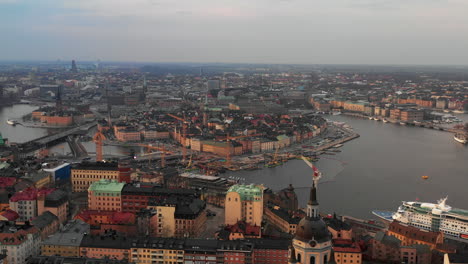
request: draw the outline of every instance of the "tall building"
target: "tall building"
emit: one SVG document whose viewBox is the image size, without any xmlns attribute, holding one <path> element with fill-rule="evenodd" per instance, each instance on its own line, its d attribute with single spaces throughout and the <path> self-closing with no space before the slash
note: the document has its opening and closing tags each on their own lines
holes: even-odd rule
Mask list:
<svg viewBox="0 0 468 264">
<path fill-rule="evenodd" d="M 119 165 L 116 163 L 112 163 L 97 162 L 93 163 L 83 163 L 75 165 L 71 170 L 71 174 L 72 192 L 83 192 L 87 191 L 90 185 L 94 182 L 96 182 L 102 179 L 115 180 L 122 182 L 129 182 L 127 171 L 120 171 L 125 168 L 119 168 Z"/>
<path fill-rule="evenodd" d="M 293 241 L 293 247 L 290 251 L 290 258 L 289 263 L 314 264 L 324 264 L 330 261 L 332 245 L 332 240 L 326 224 L 319 215 L 319 205 L 317 199 L 317 190 L 315 184 L 313 184 L 310 194 L 309 201 L 307 205 L 307 215 L 299 223 Z"/>
<path fill-rule="evenodd" d="M 125 184 L 126 183 L 120 183 L 115 180 L 102 179 L 98 181 L 91 184 L 88 190 L 88 208 L 91 210 L 119 211 L 121 211 L 121 192 Z"/>
<path fill-rule="evenodd" d="M 71 72 L 77 73 L 75 72 L 77 72 L 77 68 L 75 60 L 72 60 L 71 67 Z"/>
<path fill-rule="evenodd" d="M 244 221 L 252 225 L 260 226 L 262 221 L 263 213 L 263 186 L 249 185 L 235 185 L 230 188 L 227 193 L 225 203 L 225 225 L 233 225 L 240 221 Z"/>
</svg>

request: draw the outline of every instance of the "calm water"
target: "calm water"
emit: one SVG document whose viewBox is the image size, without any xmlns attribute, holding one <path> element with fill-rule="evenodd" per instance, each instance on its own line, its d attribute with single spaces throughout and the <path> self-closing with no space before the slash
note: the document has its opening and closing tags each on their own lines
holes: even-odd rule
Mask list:
<svg viewBox="0 0 468 264">
<path fill-rule="evenodd" d="M 42 128 L 35 128 L 25 127 L 21 125 L 12 126 L 7 124 L 6 121 L 9 119 L 19 120 L 21 123 L 21 118 L 25 115 L 30 113 L 34 110 L 38 108 L 37 106 L 27 105 L 15 105 L 10 107 L 6 107 L 0 108 L 0 131 L 3 137 L 8 138 L 10 142 L 22 143 L 48 134 L 48 129 Z"/>
<path fill-rule="evenodd" d="M 324 174 L 318 190 L 319 202 L 323 211 L 329 213 L 335 212 L 342 214 L 365 218 L 374 218 L 370 212 L 374 209 L 395 210 L 403 200 L 435 201 L 448 195 L 448 202 L 451 206 L 468 209 L 468 148 L 453 140 L 453 135 L 449 133 L 414 127 L 410 127 L 344 116 L 333 116 L 329 119 L 349 123 L 361 137 L 347 143 L 341 148 L 342 152 L 335 155 L 323 155 L 319 161 L 315 164 Z M 303 207 L 307 200 L 308 189 L 303 187 L 311 185 L 311 171 L 301 160 L 293 160 L 280 167 L 255 171 L 228 173 L 227 175 L 243 176 L 247 182 L 262 183 L 276 190 L 286 187 L 290 183 L 299 188 L 296 191 Z M 421 179 L 424 174 L 430 176 L 428 180 Z"/>
<path fill-rule="evenodd" d="M 455 142 L 452 134 L 428 129 L 409 127 L 344 116 L 327 116 L 331 119 L 349 123 L 361 137 L 345 144 L 336 155 L 323 155 L 316 165 L 324 174 L 318 189 L 319 200 L 322 210 L 329 213 L 335 212 L 365 218 L 373 218 L 370 212 L 374 209 L 395 210 L 403 200 L 435 201 L 447 195 L 452 206 L 468 209 L 468 147 Z M 244 177 L 247 182 L 262 183 L 275 190 L 281 189 L 292 183 L 296 188 L 302 206 L 306 204 L 308 189 L 311 184 L 311 170 L 300 160 L 293 160 L 279 167 L 254 171 L 227 173 L 226 176 L 232 175 Z M 5 123 L 8 118 L 18 119 L 36 108 L 30 105 L 17 105 L 0 109 L 0 133 L 12 142 L 24 142 L 47 134 L 50 130 L 42 128 L 30 128 L 19 125 L 14 127 Z M 131 151 L 129 149 L 111 146 L 105 146 L 104 153 L 126 155 Z M 51 149 L 58 154 L 65 154 L 71 152 L 65 143 Z M 83 143 L 89 152 L 95 152 L 93 142 Z M 468 115 L 458 115 L 462 119 L 468 121 Z M 429 175 L 428 181 L 420 178 L 424 175 Z"/>
</svg>

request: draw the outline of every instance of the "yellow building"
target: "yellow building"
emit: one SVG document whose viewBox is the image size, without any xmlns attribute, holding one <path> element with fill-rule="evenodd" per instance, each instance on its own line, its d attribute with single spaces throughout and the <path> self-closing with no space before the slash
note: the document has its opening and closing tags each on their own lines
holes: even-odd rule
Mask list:
<svg viewBox="0 0 468 264">
<path fill-rule="evenodd" d="M 117 163 L 109 163 L 98 162 L 94 163 L 82 163 L 75 166 L 71 169 L 72 192 L 83 192 L 88 191 L 89 186 L 93 183 L 103 179 L 115 180 L 119 181 L 119 169 Z"/>
<path fill-rule="evenodd" d="M 257 186 L 252 184 L 250 185 L 237 185 L 231 186 L 227 193 L 225 203 L 225 225 L 233 225 L 242 220 L 252 225 L 261 226 L 262 219 L 263 215 L 263 186 Z"/>
<path fill-rule="evenodd" d="M 174 237 L 176 229 L 175 212 L 176 206 L 172 205 L 167 205 L 163 206 L 148 206 L 149 209 L 154 209 L 157 213 L 156 217 L 153 218 L 151 223 L 152 227 L 152 235 L 159 237 Z"/>
<path fill-rule="evenodd" d="M 41 255 L 46 256 L 80 257 L 80 244 L 83 238 L 84 234 L 90 232 L 90 226 L 86 223 L 80 220 L 71 220 L 60 230 L 56 233 L 50 236 L 44 240 L 41 244 Z"/>
<path fill-rule="evenodd" d="M 160 263 L 171 264 L 184 263 L 184 257 L 183 240 L 176 240 L 160 238 L 151 238 L 147 239 L 140 239 L 132 241 L 132 246 L 130 250 L 130 260 L 134 263 Z"/>
<path fill-rule="evenodd" d="M 333 241 L 333 249 L 334 259 L 337 264 L 342 264 L 353 263 L 358 264 L 362 263 L 362 253 L 360 248 L 357 242 L 353 242 L 352 240 L 338 239 L 334 240 Z"/>
</svg>

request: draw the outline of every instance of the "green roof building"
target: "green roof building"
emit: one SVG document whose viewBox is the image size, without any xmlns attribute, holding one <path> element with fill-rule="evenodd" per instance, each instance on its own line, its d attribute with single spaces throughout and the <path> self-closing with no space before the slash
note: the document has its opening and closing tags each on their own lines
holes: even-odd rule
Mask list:
<svg viewBox="0 0 468 264">
<path fill-rule="evenodd" d="M 256 226 L 260 226 L 262 221 L 263 213 L 263 186 L 261 186 L 250 184 L 252 185 L 235 185 L 230 187 L 226 195 L 225 206 L 225 225 L 234 225 L 240 221 L 244 221 L 249 224 Z"/>
</svg>

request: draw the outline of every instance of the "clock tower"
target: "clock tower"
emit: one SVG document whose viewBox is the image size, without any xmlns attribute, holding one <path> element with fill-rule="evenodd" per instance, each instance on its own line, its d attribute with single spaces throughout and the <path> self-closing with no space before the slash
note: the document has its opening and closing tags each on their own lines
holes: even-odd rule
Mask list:
<svg viewBox="0 0 468 264">
<path fill-rule="evenodd" d="M 307 205 L 307 215 L 299 222 L 293 242 L 293 249 L 289 251 L 296 256 L 290 256 L 290 259 L 297 261 L 294 263 L 309 264 L 325 264 L 330 261 L 332 245 L 332 240 L 326 224 L 319 215 L 319 205 L 317 199 L 317 194 L 316 183 L 313 183 L 310 193 L 309 201 Z"/>
</svg>

